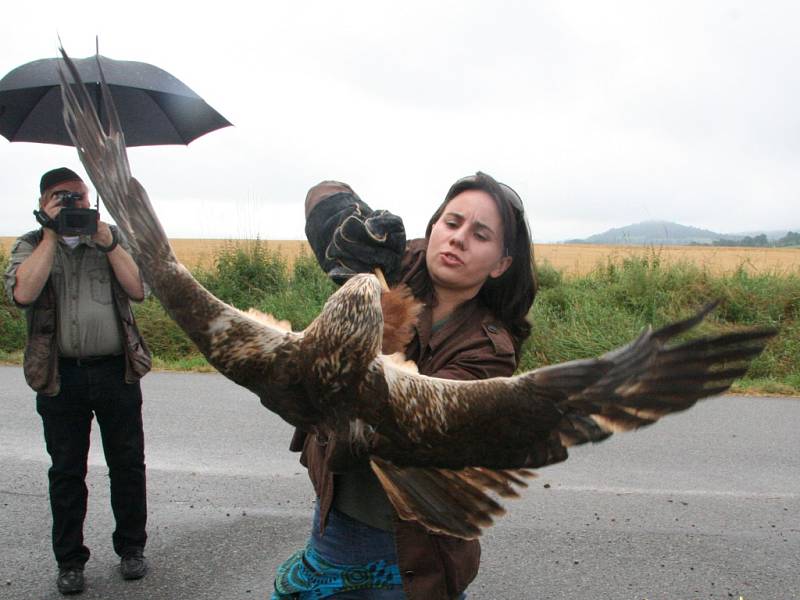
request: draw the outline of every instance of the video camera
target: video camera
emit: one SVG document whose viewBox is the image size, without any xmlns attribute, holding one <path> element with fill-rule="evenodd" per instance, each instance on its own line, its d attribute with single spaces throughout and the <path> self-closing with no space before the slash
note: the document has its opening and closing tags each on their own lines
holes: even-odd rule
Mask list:
<svg viewBox="0 0 800 600">
<path fill-rule="evenodd" d="M 69 236 L 92 235 L 97 231 L 98 210 L 87 208 L 76 208 L 75 204 L 82 199 L 82 194 L 77 192 L 62 191 L 57 193 L 62 207 L 56 219 L 51 219 L 42 211 L 34 211 L 37 221 L 44 226 L 52 229 L 61 236 Z"/>
</svg>

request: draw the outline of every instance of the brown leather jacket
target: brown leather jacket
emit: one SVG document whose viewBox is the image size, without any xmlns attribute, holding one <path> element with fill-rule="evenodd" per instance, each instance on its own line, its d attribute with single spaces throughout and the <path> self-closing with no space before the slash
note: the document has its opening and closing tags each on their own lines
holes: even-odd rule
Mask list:
<svg viewBox="0 0 800 600">
<path fill-rule="evenodd" d="M 489 310 L 474 299 L 463 306 L 436 332 L 432 334 L 431 311 L 426 307 L 421 314 L 414 338 L 407 348 L 406 356 L 417 364 L 420 373 L 443 378 L 466 380 L 512 375 L 518 363 L 510 334 L 493 316 Z M 415 522 L 398 520 L 395 521 L 395 536 L 399 565 L 407 598 L 414 600 L 447 600 L 457 597 L 477 575 L 480 559 L 480 545 L 477 540 L 469 541 L 430 533 Z M 302 450 L 301 463 L 306 466 L 320 502 L 321 524 L 323 531 L 333 499 L 335 478 L 329 464 L 336 447 L 336 440 L 322 440 L 297 430 L 290 447 L 294 451 Z M 407 281 L 420 271 L 425 259 L 425 240 L 413 240 L 408 245 L 402 268 L 402 281 Z"/>
<path fill-rule="evenodd" d="M 58 313 L 56 294 L 49 279 L 38 298 L 26 312 L 28 332 L 23 362 L 24 375 L 29 386 L 38 393 L 49 396 L 58 394 L 60 389 L 60 380 L 58 371 L 57 318 Z M 135 383 L 151 369 L 151 357 L 150 352 L 136 325 L 128 296 L 113 276 L 111 279 L 112 295 L 121 326 L 126 363 L 125 379 L 126 383 Z M 34 247 L 43 239 L 41 229 L 27 234 L 22 238 Z"/>
</svg>

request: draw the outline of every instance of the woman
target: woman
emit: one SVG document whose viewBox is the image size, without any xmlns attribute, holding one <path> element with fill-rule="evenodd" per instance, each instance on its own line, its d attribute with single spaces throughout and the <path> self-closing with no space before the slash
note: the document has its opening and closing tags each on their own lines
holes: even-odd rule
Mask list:
<svg viewBox="0 0 800 600">
<path fill-rule="evenodd" d="M 345 183 L 325 182 L 311 189 L 306 200 L 307 236 L 323 268 L 336 279 L 380 265 L 391 279 L 406 283 L 424 306 L 406 354 L 426 376 L 467 380 L 512 375 L 519 362 L 521 345 L 531 332 L 526 318 L 536 294 L 530 235 L 520 197 L 509 187 L 480 172 L 456 181 L 428 223 L 425 238 L 405 244 L 401 222 L 391 214 L 371 211 Z M 399 520 L 365 458 L 342 460 L 349 455 L 345 444 L 297 431 L 291 449 L 302 450 L 301 461 L 307 468 L 318 497 L 310 542 L 279 568 L 274 599 L 293 598 L 450 600 L 464 597 L 464 591 L 477 574 L 480 556 L 480 543 L 430 533 L 417 523 Z"/>
</svg>

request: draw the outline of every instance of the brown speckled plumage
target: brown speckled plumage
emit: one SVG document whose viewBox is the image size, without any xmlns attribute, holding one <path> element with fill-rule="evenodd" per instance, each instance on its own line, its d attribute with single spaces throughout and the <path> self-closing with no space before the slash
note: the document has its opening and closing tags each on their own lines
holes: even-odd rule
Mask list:
<svg viewBox="0 0 800 600">
<path fill-rule="evenodd" d="M 532 474 L 527 470 L 567 459 L 567 446 L 604 440 L 613 433 L 649 425 L 664 415 L 690 408 L 697 400 L 726 390 L 761 350 L 775 331 L 764 329 L 724 334 L 670 346 L 670 341 L 699 323 L 711 307 L 684 321 L 654 331 L 648 330 L 630 344 L 600 357 L 551 366 L 512 377 L 475 381 L 454 381 L 425 377 L 381 352 L 384 322 L 381 306 L 381 286 L 373 275 L 356 275 L 329 299 L 319 316 L 302 332 L 291 332 L 285 325 L 257 313 L 246 313 L 223 303 L 203 288 L 177 260 L 143 187 L 130 175 L 124 141 L 109 94 L 104 88 L 105 109 L 111 118 L 109 133 L 103 132 L 82 86 L 70 86 L 62 73 L 65 120 L 86 169 L 110 213 L 126 237 L 145 280 L 171 316 L 184 329 L 211 364 L 225 376 L 255 393 L 266 407 L 290 423 L 309 431 L 322 431 L 349 439 L 356 453 L 366 455 L 400 517 L 417 520 L 432 530 L 467 538 L 475 537 L 504 509 L 490 494 L 511 498 Z M 418 309 L 408 295 L 392 308 L 391 328 L 409 337 L 408 321 Z M 73 80 L 78 74 L 64 56 Z"/>
</svg>

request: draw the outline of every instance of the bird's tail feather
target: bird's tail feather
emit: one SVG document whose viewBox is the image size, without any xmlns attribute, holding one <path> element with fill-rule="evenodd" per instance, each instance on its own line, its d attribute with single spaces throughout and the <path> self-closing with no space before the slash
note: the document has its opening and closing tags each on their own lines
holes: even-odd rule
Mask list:
<svg viewBox="0 0 800 600">
<path fill-rule="evenodd" d="M 416 520 L 431 531 L 466 539 L 474 539 L 480 536 L 482 529 L 493 523 L 493 518 L 505 514 L 505 509 L 487 492 L 492 492 L 502 497 L 518 497 L 517 487 L 528 487 L 524 479 L 536 476 L 532 472 L 525 469 L 501 471 L 479 468 L 468 468 L 460 470 L 409 467 L 401 468 L 377 457 L 372 457 L 371 466 L 400 518 L 407 520 Z"/>
</svg>

